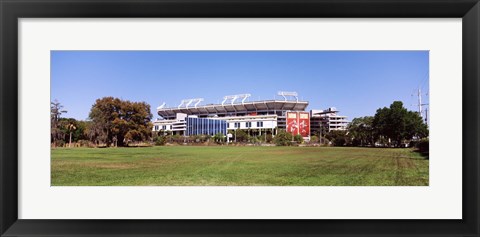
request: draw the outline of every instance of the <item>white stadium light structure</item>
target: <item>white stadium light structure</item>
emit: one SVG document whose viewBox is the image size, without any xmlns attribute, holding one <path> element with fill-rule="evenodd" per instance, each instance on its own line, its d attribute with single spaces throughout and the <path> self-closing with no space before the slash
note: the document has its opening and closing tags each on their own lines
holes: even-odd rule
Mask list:
<svg viewBox="0 0 480 237">
<path fill-rule="evenodd" d="M 279 95 L 283 97 L 286 102 L 287 100 L 287 96 L 295 97 L 296 101 L 298 101 L 298 94 L 297 92 L 293 92 L 279 91 L 278 94 Z"/>
<path fill-rule="evenodd" d="M 166 103 L 164 102 L 163 104 L 158 107 L 157 106 L 157 110 L 162 109 L 165 107 Z"/>
<path fill-rule="evenodd" d="M 194 107 L 197 108 L 198 104 L 202 102 L 203 101 L 205 100 L 202 98 L 198 98 L 200 99 L 197 99 L 195 104 Z"/>
<path fill-rule="evenodd" d="M 240 98 L 242 98 L 242 103 L 243 105 L 245 101 L 249 96 L 250 98 L 251 94 L 240 94 L 236 95 L 231 95 L 225 96 L 223 102 L 222 100 L 222 105 L 224 105 L 226 101 L 231 100 L 231 105 L 233 105 L 236 100 Z"/>
<path fill-rule="evenodd" d="M 283 97 L 286 102 L 287 100 L 287 96 L 295 97 L 295 98 L 298 103 L 298 94 L 297 92 L 293 92 L 279 91 L 278 94 L 279 95 Z"/>
<path fill-rule="evenodd" d="M 183 107 L 181 106 L 186 106 L 183 108 L 188 108 L 190 104 L 194 103 L 195 101 L 195 108 L 197 107 L 200 102 L 204 101 L 204 99 L 202 98 L 196 98 L 192 99 L 186 99 L 182 100 L 180 105 L 177 108 L 179 109 Z"/>
</svg>

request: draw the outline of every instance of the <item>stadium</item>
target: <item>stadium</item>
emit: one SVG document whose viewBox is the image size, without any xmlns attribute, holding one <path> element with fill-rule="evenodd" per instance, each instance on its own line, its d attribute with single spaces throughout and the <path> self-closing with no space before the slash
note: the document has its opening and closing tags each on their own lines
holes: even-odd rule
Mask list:
<svg viewBox="0 0 480 237">
<path fill-rule="evenodd" d="M 275 136 L 280 129 L 285 130 L 293 135 L 301 135 L 305 140 L 309 140 L 312 135 L 317 135 L 334 130 L 345 130 L 348 123 L 347 117 L 339 115 L 339 111 L 334 106 L 324 110 L 316 109 L 306 110 L 310 102 L 299 100 L 297 92 L 291 92 L 279 91 L 278 94 L 282 99 L 248 101 L 252 94 L 242 94 L 225 96 L 220 104 L 210 104 L 202 105 L 204 98 L 184 99 L 177 107 L 166 107 L 164 103 L 157 108 L 157 112 L 160 117 L 154 122 L 153 131 L 158 132 L 170 133 L 174 135 L 188 136 L 197 135 L 208 135 L 212 136 L 218 133 L 227 134 L 231 133 L 235 134 L 237 129 L 246 130 L 250 135 L 259 136 L 269 134 Z"/>
</svg>

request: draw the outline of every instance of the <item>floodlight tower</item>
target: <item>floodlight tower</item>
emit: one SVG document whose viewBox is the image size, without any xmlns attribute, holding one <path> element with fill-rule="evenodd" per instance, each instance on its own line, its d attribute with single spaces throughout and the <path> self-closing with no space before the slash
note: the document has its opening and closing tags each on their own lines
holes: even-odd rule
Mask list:
<svg viewBox="0 0 480 237">
<path fill-rule="evenodd" d="M 202 102 L 203 101 L 205 100 L 202 98 L 198 98 L 197 97 L 196 102 L 194 105 L 195 108 L 197 108 L 198 104 Z"/>
<path fill-rule="evenodd" d="M 192 99 L 185 99 L 180 102 L 182 103 L 178 106 L 178 110 L 179 109 L 183 106 L 188 109 L 189 105 L 195 102 L 195 109 L 199 103 L 205 100 L 203 99 L 205 98 L 194 98 Z"/>
<path fill-rule="evenodd" d="M 181 104 L 179 104 L 177 108 L 179 109 L 188 101 L 186 100 L 181 100 Z"/>
<path fill-rule="evenodd" d="M 226 104 L 224 103 L 230 100 L 231 105 L 233 105 L 236 100 L 241 98 L 242 100 L 242 104 L 244 103 L 247 98 L 251 96 L 251 94 L 239 94 L 235 95 L 231 95 L 225 96 L 223 102 L 222 100 L 222 105 Z"/>
<path fill-rule="evenodd" d="M 298 93 L 296 92 L 279 91 L 278 91 L 278 95 L 282 96 L 286 102 L 287 100 L 287 96 L 295 97 L 295 98 L 298 103 Z"/>
<path fill-rule="evenodd" d="M 159 109 L 163 109 L 165 107 L 166 103 L 164 101 L 162 105 L 161 103 L 161 105 L 157 107 L 157 111 Z"/>
</svg>

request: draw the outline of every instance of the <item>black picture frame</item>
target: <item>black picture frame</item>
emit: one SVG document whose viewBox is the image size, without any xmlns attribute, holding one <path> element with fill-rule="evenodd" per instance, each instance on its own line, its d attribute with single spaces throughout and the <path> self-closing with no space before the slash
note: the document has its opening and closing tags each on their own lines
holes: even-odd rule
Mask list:
<svg viewBox="0 0 480 237">
<path fill-rule="evenodd" d="M 477 0 L 299 0 L 228 0 L 224 1 L 212 0 L 124 0 L 114 1 L 102 0 L 98 1 L 90 0 L 0 0 L 1 24 L 0 135 L 0 212 L 0 236 L 9 236 L 168 236 L 206 235 L 229 236 L 269 236 L 273 235 L 320 236 L 480 236 L 479 205 L 480 201 L 479 194 L 479 109 L 480 5 Z M 286 17 L 346 17 L 427 18 L 462 18 L 463 62 L 462 96 L 463 102 L 463 152 L 463 220 L 457 220 L 33 220 L 19 219 L 17 214 L 18 206 L 18 131 L 18 18 L 72 18 L 74 17 L 116 18 L 131 17 Z"/>
</svg>

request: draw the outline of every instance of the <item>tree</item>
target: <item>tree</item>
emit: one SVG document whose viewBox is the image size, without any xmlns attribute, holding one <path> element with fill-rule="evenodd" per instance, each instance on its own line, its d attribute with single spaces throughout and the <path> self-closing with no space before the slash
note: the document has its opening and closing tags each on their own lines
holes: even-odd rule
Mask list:
<svg viewBox="0 0 480 237">
<path fill-rule="evenodd" d="M 236 142 L 244 142 L 248 141 L 248 135 L 244 130 L 240 129 L 236 129 L 234 133 L 235 138 Z"/>
<path fill-rule="evenodd" d="M 274 143 L 278 146 L 290 146 L 292 143 L 292 134 L 286 132 L 285 130 L 281 129 L 280 129 L 277 134 L 273 139 Z"/>
<path fill-rule="evenodd" d="M 329 132 L 328 132 L 325 137 L 330 141 L 331 141 L 334 146 L 343 146 L 347 145 L 349 140 L 347 135 L 347 131 L 339 130 L 333 130 Z"/>
<path fill-rule="evenodd" d="M 69 147 L 71 147 L 72 139 L 72 133 L 77 129 L 74 123 L 71 123 L 67 125 L 67 129 L 69 132 Z"/>
<path fill-rule="evenodd" d="M 376 133 L 377 137 L 382 136 L 391 140 L 396 147 L 400 146 L 404 140 L 413 138 L 414 137 L 419 138 L 428 137 L 428 127 L 423 121 L 421 117 L 417 112 L 409 111 L 403 107 L 403 103 L 399 101 L 394 101 L 389 108 L 385 107 L 377 110 L 373 120 L 372 124 Z"/>
<path fill-rule="evenodd" d="M 62 136 L 61 130 L 59 126 L 59 121 L 61 117 L 61 114 L 66 113 L 67 113 L 67 111 L 63 109 L 63 105 L 61 105 L 57 100 L 53 100 L 55 101 L 51 102 L 51 108 L 50 106 L 51 112 L 51 142 L 52 140 L 54 146 L 56 146 L 56 142 L 58 138 Z"/>
<path fill-rule="evenodd" d="M 273 140 L 273 135 L 270 133 L 268 133 L 267 135 L 266 133 L 265 140 L 267 143 L 271 143 Z"/>
<path fill-rule="evenodd" d="M 349 135 L 351 139 L 352 145 L 361 146 L 370 145 L 374 145 L 375 140 L 375 136 L 373 124 L 374 117 L 370 116 L 366 116 L 364 117 L 354 118 L 348 126 L 348 129 Z"/>
<path fill-rule="evenodd" d="M 68 147 L 71 147 L 72 140 L 74 132 L 77 130 L 76 123 L 77 122 L 75 119 L 71 118 L 62 118 L 58 120 L 59 130 L 60 130 L 62 135 L 62 140 L 63 138 L 64 142 L 68 142 Z M 77 140 L 78 139 L 73 139 L 73 141 Z M 68 140 L 67 138 L 68 135 Z"/>
<path fill-rule="evenodd" d="M 104 140 L 104 138 L 100 137 L 102 133 L 102 130 L 99 124 L 94 123 L 91 121 L 85 121 L 85 126 L 84 135 L 92 142 L 97 145 L 100 141 Z"/>
<path fill-rule="evenodd" d="M 70 148 L 72 143 L 73 142 L 78 142 L 79 140 L 88 139 L 86 132 L 87 126 L 88 121 L 79 121 L 73 118 L 59 118 L 56 122 L 56 134 L 55 138 L 56 142 L 63 144 L 68 143 Z"/>
<path fill-rule="evenodd" d="M 412 111 L 408 111 L 406 119 L 406 137 L 410 139 L 414 137 L 419 139 L 423 138 L 427 138 L 429 136 L 429 132 L 427 124 L 425 124 L 421 116 L 416 112 Z"/>
<path fill-rule="evenodd" d="M 162 136 L 164 135 L 160 136 L 157 136 L 154 141 L 155 141 L 155 145 L 157 146 L 161 146 L 165 145 L 166 141 L 166 136 Z"/>
<path fill-rule="evenodd" d="M 320 144 L 328 144 L 329 142 L 327 138 L 326 137 L 327 133 L 328 135 L 328 130 L 327 126 L 324 126 L 321 122 L 320 128 L 317 133 L 317 136 L 318 134 Z"/>
<path fill-rule="evenodd" d="M 90 112 L 89 117 L 92 121 L 94 130 L 99 133 L 97 137 L 101 137 L 103 142 L 109 147 L 113 140 L 117 141 L 119 146 L 124 146 L 130 141 L 143 141 L 148 140 L 151 135 L 152 123 L 151 124 L 152 115 L 150 111 L 150 105 L 144 102 L 133 102 L 111 97 L 105 97 L 100 99 L 97 99 Z"/>
<path fill-rule="evenodd" d="M 223 144 L 225 141 L 225 135 L 223 133 L 219 132 L 220 133 L 215 134 L 213 138 L 215 142 L 219 144 Z"/>
</svg>

